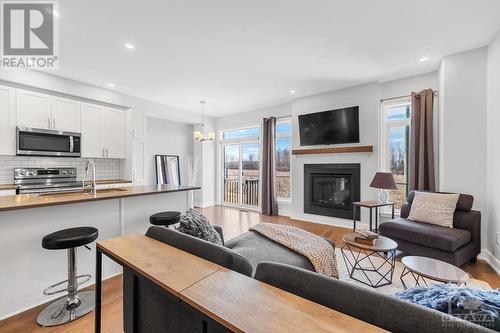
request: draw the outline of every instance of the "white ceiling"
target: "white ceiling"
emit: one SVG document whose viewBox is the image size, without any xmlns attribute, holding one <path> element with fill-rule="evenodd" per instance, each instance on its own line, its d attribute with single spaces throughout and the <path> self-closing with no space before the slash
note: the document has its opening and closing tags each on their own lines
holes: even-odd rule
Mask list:
<svg viewBox="0 0 500 333">
<path fill-rule="evenodd" d="M 114 90 L 187 110 L 199 112 L 199 99 L 207 100 L 207 115 L 219 116 L 285 102 L 290 99 L 376 80 L 387 80 L 436 70 L 442 56 L 486 45 L 500 28 L 500 0 L 376 0 L 120 0 L 60 0 L 60 70 L 54 74 L 104 87 L 110 82 L 115 84 Z M 123 47 L 126 42 L 135 44 L 134 51 Z M 431 59 L 423 64 L 417 61 L 425 55 Z M 292 89 L 297 91 L 294 95 L 288 93 Z"/>
</svg>

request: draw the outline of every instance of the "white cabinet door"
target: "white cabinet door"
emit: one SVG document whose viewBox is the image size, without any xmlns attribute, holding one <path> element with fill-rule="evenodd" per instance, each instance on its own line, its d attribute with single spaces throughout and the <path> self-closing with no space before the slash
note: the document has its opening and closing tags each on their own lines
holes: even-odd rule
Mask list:
<svg viewBox="0 0 500 333">
<path fill-rule="evenodd" d="M 16 155 L 16 142 L 15 138 L 16 134 L 15 127 L 16 127 L 15 116 L 15 89 L 10 87 L 4 86 L 0 86 L 0 155 Z"/>
<path fill-rule="evenodd" d="M 133 175 L 132 180 L 134 184 L 143 185 L 145 184 L 145 169 L 144 165 L 145 161 L 145 144 L 144 140 L 133 140 L 132 162 L 133 164 Z"/>
<path fill-rule="evenodd" d="M 52 96 L 36 92 L 20 89 L 16 89 L 17 101 L 17 125 L 20 126 L 47 129 L 52 129 L 51 108 L 51 97 Z"/>
<path fill-rule="evenodd" d="M 104 132 L 105 128 L 105 114 L 106 110 L 102 107 L 94 105 L 82 103 L 81 108 L 81 122 L 82 144 L 82 157 L 101 158 L 106 156 L 104 154 L 106 145 Z"/>
<path fill-rule="evenodd" d="M 125 112 L 118 110 L 107 109 L 105 113 L 105 125 L 106 147 L 106 157 L 111 158 L 119 158 L 121 159 L 126 157 L 126 123 Z"/>
<path fill-rule="evenodd" d="M 79 133 L 81 131 L 80 120 L 80 105 L 81 103 L 77 101 L 54 96 L 52 99 L 52 128 L 54 129 Z"/>
</svg>

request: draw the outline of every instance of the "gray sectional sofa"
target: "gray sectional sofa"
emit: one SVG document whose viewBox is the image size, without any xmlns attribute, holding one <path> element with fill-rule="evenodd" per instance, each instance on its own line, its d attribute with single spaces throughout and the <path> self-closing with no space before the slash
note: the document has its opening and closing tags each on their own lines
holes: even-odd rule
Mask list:
<svg viewBox="0 0 500 333">
<path fill-rule="evenodd" d="M 443 319 L 452 318 L 436 311 L 402 301 L 390 296 L 379 293 L 370 289 L 320 275 L 312 271 L 312 264 L 303 262 L 306 258 L 253 232 L 249 232 L 227 242 L 225 247 L 217 245 L 161 227 L 152 227 L 146 232 L 147 236 L 248 276 L 253 276 L 259 280 L 354 317 L 393 332 L 491 332 L 483 327 L 463 321 L 459 321 L 460 325 L 450 326 L 443 325 Z M 226 328 L 208 318 L 164 291 L 145 277 L 125 268 L 124 273 L 124 333 L 148 332 L 229 332 Z M 222 231 L 217 228 L 221 236 Z"/>
<path fill-rule="evenodd" d="M 475 261 L 481 250 L 481 213 L 472 209 L 474 200 L 473 196 L 465 194 L 460 194 L 454 216 L 453 224 L 453 228 L 445 227 L 431 224 L 408 220 L 413 200 L 415 196 L 415 191 L 411 191 L 408 196 L 407 203 L 402 206 L 399 218 L 382 223 L 379 227 L 379 233 L 394 240 L 398 243 L 398 250 L 405 252 L 407 254 L 424 256 L 433 258 L 447 262 L 455 265 L 460 266 L 469 261 Z"/>
</svg>

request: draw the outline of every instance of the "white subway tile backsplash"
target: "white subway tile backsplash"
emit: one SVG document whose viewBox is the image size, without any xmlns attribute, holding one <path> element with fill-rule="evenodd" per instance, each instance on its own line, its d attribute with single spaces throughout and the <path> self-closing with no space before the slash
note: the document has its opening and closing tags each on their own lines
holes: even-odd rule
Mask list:
<svg viewBox="0 0 500 333">
<path fill-rule="evenodd" d="M 40 167 L 44 168 L 49 167 L 77 167 L 78 180 L 86 178 L 86 174 L 85 169 L 86 159 L 82 158 L 64 158 L 42 157 L 10 156 L 0 156 L 0 184 L 12 184 L 14 181 L 13 177 L 14 177 L 13 169 L 17 167 Z M 93 159 L 96 166 L 96 178 L 100 180 L 115 179 L 120 179 L 120 159 Z"/>
</svg>

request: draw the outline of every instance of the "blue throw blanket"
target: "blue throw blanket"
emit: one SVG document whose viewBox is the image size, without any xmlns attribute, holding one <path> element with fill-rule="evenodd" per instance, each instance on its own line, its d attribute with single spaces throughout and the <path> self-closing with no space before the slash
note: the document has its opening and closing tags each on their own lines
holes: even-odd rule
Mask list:
<svg viewBox="0 0 500 333">
<path fill-rule="evenodd" d="M 472 289 L 451 284 L 433 284 L 427 286 L 414 288 L 395 294 L 398 298 L 443 312 L 478 324 L 500 332 L 500 289 L 492 290 Z"/>
</svg>

